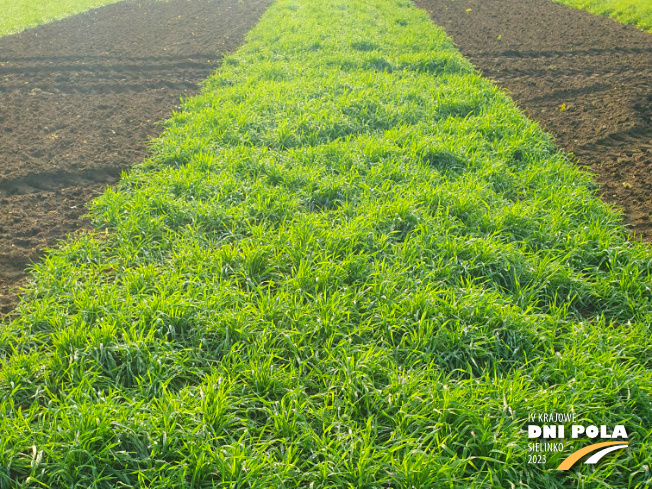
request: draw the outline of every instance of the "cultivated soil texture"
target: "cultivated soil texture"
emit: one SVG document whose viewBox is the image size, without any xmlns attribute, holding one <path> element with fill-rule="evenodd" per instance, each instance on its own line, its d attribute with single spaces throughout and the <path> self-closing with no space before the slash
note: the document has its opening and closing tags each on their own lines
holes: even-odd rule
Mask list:
<svg viewBox="0 0 652 489">
<path fill-rule="evenodd" d="M 443 27 L 459 48 L 484 74 L 506 89 L 530 118 L 537 121 L 556 138 L 557 144 L 566 151 L 574 153 L 579 163 L 595 174 L 603 199 L 624 211 L 625 221 L 631 231 L 649 243 L 652 238 L 652 35 L 609 19 L 564 6 L 549 0 L 416 0 L 415 4 L 429 12 L 434 22 Z"/>
<path fill-rule="evenodd" d="M 25 269 L 46 249 L 68 234 L 89 225 L 82 217 L 86 203 L 120 178 L 121 172 L 145 158 L 150 139 L 159 135 L 163 127 L 156 122 L 166 118 L 179 103 L 180 96 L 196 93 L 199 83 L 213 72 L 226 54 L 236 49 L 270 3 L 266 0 L 171 0 L 164 2 L 128 0 L 0 39 L 0 316 L 15 307 L 17 289 L 25 279 Z"/>
</svg>

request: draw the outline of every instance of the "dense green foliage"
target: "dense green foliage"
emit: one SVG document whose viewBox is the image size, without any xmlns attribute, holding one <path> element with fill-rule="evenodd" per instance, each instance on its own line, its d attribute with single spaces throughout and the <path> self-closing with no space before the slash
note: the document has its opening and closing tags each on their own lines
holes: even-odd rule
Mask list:
<svg viewBox="0 0 652 489">
<path fill-rule="evenodd" d="M 98 7 L 120 1 L 121 0 L 0 0 L 0 36 L 16 33 L 31 27 L 67 17 Z"/>
<path fill-rule="evenodd" d="M 608 15 L 622 23 L 635 25 L 642 29 L 652 33 L 652 0 L 555 0 L 561 3 L 574 7 L 586 10 L 599 15 Z"/>
<path fill-rule="evenodd" d="M 617 215 L 595 197 L 594 186 L 502 92 L 476 74 L 444 34 L 407 0 L 279 0 L 268 10 L 245 44 L 170 121 L 148 160 L 95 202 L 90 212 L 99 232 L 72 239 L 37 266 L 17 318 L 0 331 L 0 487 L 103 488 L 125 487 L 172 488 L 470 488 L 646 487 L 650 482 L 652 252 L 626 238 Z M 631 449 L 605 460 L 594 470 L 584 465 L 566 474 L 553 471 L 564 455 L 549 455 L 546 466 L 527 465 L 527 413 L 574 410 L 583 421 L 628 427 Z"/>
</svg>

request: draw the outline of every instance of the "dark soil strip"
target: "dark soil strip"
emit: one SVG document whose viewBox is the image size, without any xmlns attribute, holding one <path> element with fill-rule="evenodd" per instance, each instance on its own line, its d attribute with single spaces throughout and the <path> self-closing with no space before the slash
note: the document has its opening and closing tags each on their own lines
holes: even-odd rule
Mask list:
<svg viewBox="0 0 652 489">
<path fill-rule="evenodd" d="M 53 247 L 62 237 L 88 224 L 80 218 L 88 201 L 119 179 L 121 172 L 146 156 L 148 139 L 158 135 L 162 128 L 156 123 L 170 114 L 182 94 L 193 94 L 199 85 L 221 62 L 223 55 L 236 49 L 270 2 L 266 0 L 171 0 L 166 2 L 132 1 L 118 3 L 8 37 L 0 38 L 0 313 L 8 313 L 16 303 L 16 287 L 24 280 L 26 267 L 37 258 L 44 247 Z"/>
<path fill-rule="evenodd" d="M 555 3 L 551 0 L 415 0 L 416 4 L 429 12 L 434 22 L 444 28 L 464 54 L 488 77 L 495 80 L 508 91 L 530 118 L 539 121 L 546 130 L 555 136 L 558 145 L 578 157 L 579 163 L 595 173 L 604 200 L 624 210 L 626 222 L 632 231 L 650 243 L 652 238 L 652 35 L 618 23 L 606 17 L 599 17 Z"/>
</svg>

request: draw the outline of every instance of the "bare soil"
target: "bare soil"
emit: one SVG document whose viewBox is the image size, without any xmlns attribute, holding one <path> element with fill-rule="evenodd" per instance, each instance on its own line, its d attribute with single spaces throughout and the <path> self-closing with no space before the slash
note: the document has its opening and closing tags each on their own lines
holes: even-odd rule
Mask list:
<svg viewBox="0 0 652 489">
<path fill-rule="evenodd" d="M 26 267 L 39 257 L 44 248 L 51 247 L 67 235 L 89 225 L 83 217 L 86 203 L 120 178 L 121 172 L 145 158 L 149 141 L 163 130 L 157 122 L 167 117 L 178 104 L 181 96 L 195 94 L 199 83 L 214 71 L 225 55 L 238 47 L 269 4 L 270 0 L 169 0 L 165 2 L 139 0 L 118 3 L 0 39 L 0 317 L 15 307 L 17 289 L 25 281 Z"/>
<path fill-rule="evenodd" d="M 483 73 L 508 91 L 525 113 L 555 137 L 558 145 L 576 156 L 577 162 L 595 175 L 603 199 L 624 212 L 625 222 L 633 233 L 646 242 L 652 242 L 652 35 L 605 17 L 600 17 L 547 0 L 415 0 L 416 5 L 427 10 L 435 23 L 443 27 L 459 48 Z"/>
</svg>

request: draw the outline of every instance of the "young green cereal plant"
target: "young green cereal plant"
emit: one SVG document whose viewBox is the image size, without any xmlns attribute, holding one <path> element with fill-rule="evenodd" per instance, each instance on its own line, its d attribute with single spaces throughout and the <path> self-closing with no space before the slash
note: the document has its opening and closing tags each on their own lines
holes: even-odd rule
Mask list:
<svg viewBox="0 0 652 489">
<path fill-rule="evenodd" d="M 595 186 L 503 92 L 477 74 L 444 34 L 407 0 L 279 0 L 268 10 L 244 44 L 169 121 L 150 158 L 92 204 L 90 214 L 98 231 L 66 242 L 35 266 L 16 319 L 0 330 L 0 487 L 313 488 L 647 487 L 651 480 L 644 461 L 650 458 L 652 255 L 646 246 L 628 240 L 618 215 L 596 197 Z M 633 448 L 588 470 L 553 474 L 564 454 L 552 453 L 546 466 L 527 464 L 526 413 L 572 410 L 593 424 L 626 424 Z"/>
<path fill-rule="evenodd" d="M 583 9 L 598 15 L 607 15 L 622 23 L 634 25 L 641 29 L 652 33 L 652 4 L 647 0 L 555 0 L 561 3 L 577 8 Z"/>
<path fill-rule="evenodd" d="M 2 15 L 0 19 L 0 36 L 17 33 L 31 27 L 61 19 L 92 9 L 120 1 L 120 0 L 44 0 L 37 1 L 31 0 L 0 0 L 0 11 Z"/>
</svg>

